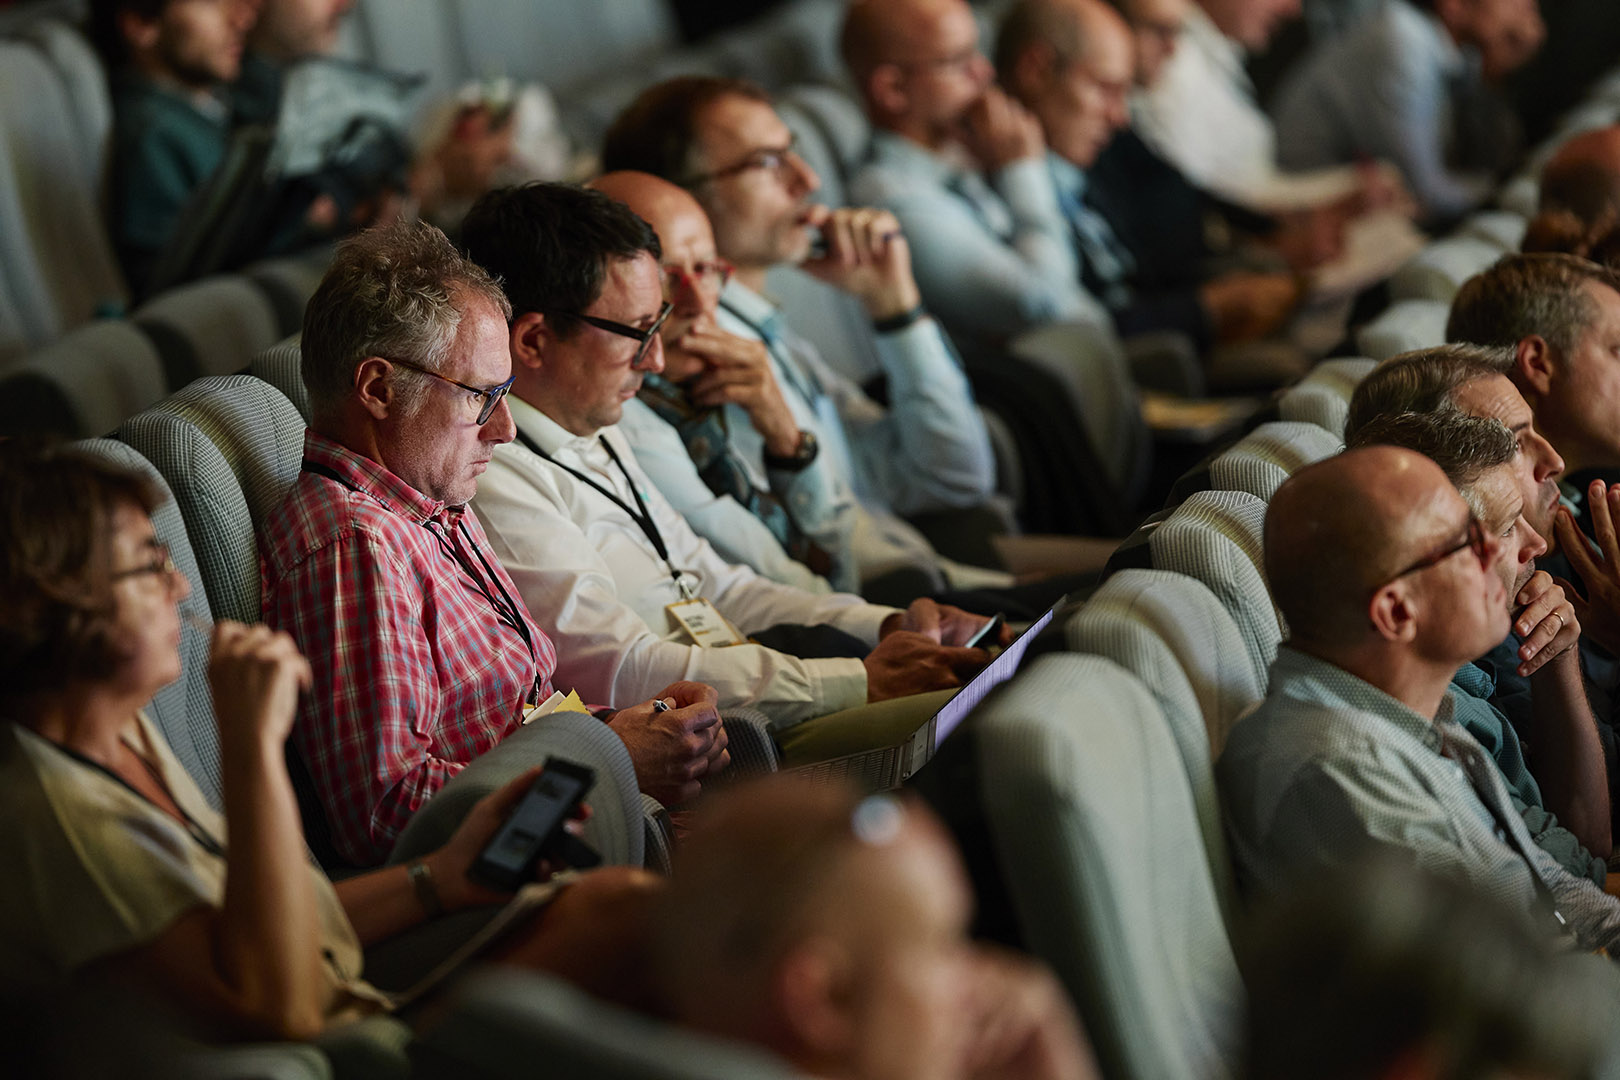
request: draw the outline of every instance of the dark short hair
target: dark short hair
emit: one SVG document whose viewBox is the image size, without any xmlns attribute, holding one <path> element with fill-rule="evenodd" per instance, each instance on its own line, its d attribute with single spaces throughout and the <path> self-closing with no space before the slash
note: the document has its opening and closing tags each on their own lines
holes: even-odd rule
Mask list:
<svg viewBox="0 0 1620 1080">
<path fill-rule="evenodd" d="M 627 206 L 597 191 L 570 184 L 539 182 L 487 192 L 469 211 L 462 226 L 462 242 L 469 257 L 501 281 L 514 313 L 541 312 L 556 315 L 584 312 L 601 295 L 609 260 L 633 259 L 645 253 L 661 260 L 662 249 L 655 231 Z M 559 331 L 566 334 L 574 328 L 565 322 Z"/>
<path fill-rule="evenodd" d="M 127 12 L 147 21 L 159 19 L 171 0 L 91 0 L 86 23 L 86 35 L 108 66 L 114 68 L 121 66 L 128 60 L 128 47 L 119 24 L 121 15 Z"/>
<path fill-rule="evenodd" d="M 1382 363 L 1363 379 L 1352 395 L 1345 430 L 1346 443 L 1356 438 L 1360 428 L 1379 416 L 1403 413 L 1430 413 L 1453 403 L 1455 392 L 1466 384 L 1487 375 L 1509 375 L 1513 368 L 1513 350 L 1462 345 L 1446 345 L 1399 354 Z"/>
<path fill-rule="evenodd" d="M 1475 505 L 1469 489 L 1487 470 L 1513 462 L 1517 452 L 1517 440 L 1511 431 L 1497 418 L 1470 416 L 1448 403 L 1430 412 L 1388 413 L 1375 417 L 1358 429 L 1347 443 L 1347 449 L 1381 445 L 1395 446 L 1420 453 L 1434 461 L 1478 514 L 1481 508 Z"/>
<path fill-rule="evenodd" d="M 993 59 L 999 83 L 1004 87 L 1012 87 L 1014 70 L 1020 57 L 1034 44 L 1045 43 L 1053 49 L 1060 61 L 1067 63 L 1077 60 L 1084 49 L 1081 20 L 1072 10 L 1044 0 L 1020 0 L 1007 13 L 1001 23 L 996 37 Z"/>
<path fill-rule="evenodd" d="M 501 289 L 482 268 L 462 256 L 438 228 L 416 221 L 371 229 L 344 242 L 306 307 L 301 344 L 301 376 L 309 392 L 313 420 L 320 421 L 352 392 L 354 373 L 359 364 L 371 356 L 408 361 L 434 372 L 442 368 L 452 348 L 469 298 L 483 298 L 507 318 L 511 313 Z M 423 374 L 398 366 L 392 375 L 407 400 L 428 381 Z"/>
<path fill-rule="evenodd" d="M 116 608 L 112 541 L 114 515 L 126 503 L 148 514 L 160 503 L 160 490 L 147 478 L 72 450 L 30 441 L 0 441 L 0 594 L 5 595 L 6 615 L 0 622 L 0 712 L 12 714 L 45 693 L 106 678 L 123 660 L 121 644 L 113 636 Z"/>
<path fill-rule="evenodd" d="M 1605 286 L 1620 292 L 1620 274 L 1575 255 L 1545 252 L 1505 255 L 1489 268 L 1466 281 L 1454 297 L 1446 329 L 1447 341 L 1516 348 L 1518 342 L 1532 335 L 1543 337 L 1560 355 L 1567 355 L 1597 311 L 1583 287 L 1589 282 Z"/>
<path fill-rule="evenodd" d="M 747 80 L 705 75 L 685 75 L 666 80 L 643 91 L 612 123 L 603 141 L 602 172 L 635 171 L 647 173 L 682 186 L 701 168 L 693 159 L 697 138 L 697 116 L 706 108 L 725 97 L 736 96 L 769 105 L 773 100 L 765 90 Z"/>
</svg>

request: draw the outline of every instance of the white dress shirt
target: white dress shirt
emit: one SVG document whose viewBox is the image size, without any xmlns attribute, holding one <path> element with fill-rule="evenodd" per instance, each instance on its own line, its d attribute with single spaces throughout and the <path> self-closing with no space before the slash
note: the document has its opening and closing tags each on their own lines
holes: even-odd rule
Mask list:
<svg viewBox="0 0 1620 1080">
<path fill-rule="evenodd" d="M 553 685 L 577 689 L 585 700 L 618 705 L 646 700 L 672 682 L 689 679 L 716 687 L 721 707 L 744 705 L 760 708 L 777 728 L 866 702 L 867 684 L 863 663 L 847 658 L 802 660 L 755 644 L 706 649 L 691 644 L 665 608 L 683 599 L 671 571 L 635 518 L 607 496 L 562 467 L 567 466 L 614 493 L 627 507 L 635 507 L 638 491 L 675 571 L 744 635 L 781 623 L 830 624 L 871 644 L 877 641 L 882 621 L 895 611 L 846 594 L 817 595 L 771 582 L 747 567 L 728 564 L 671 508 L 638 465 L 628 444 L 614 427 L 587 438 L 573 435 L 515 395 L 509 401 L 520 439 L 497 449 L 473 503 L 490 541 L 537 622 L 552 639 L 559 659 Z M 611 442 L 623 472 L 604 448 Z M 525 437 L 553 460 L 524 445 Z"/>
<path fill-rule="evenodd" d="M 1353 193 L 1359 181 L 1352 166 L 1285 174 L 1278 166 L 1276 133 L 1269 117 L 1258 105 L 1244 65 L 1242 48 L 1223 34 L 1197 3 L 1189 5 L 1180 43 L 1153 87 L 1142 97 L 1134 118 L 1139 134 L 1161 156 L 1199 186 L 1231 202 L 1265 214 L 1321 205 Z"/>
</svg>

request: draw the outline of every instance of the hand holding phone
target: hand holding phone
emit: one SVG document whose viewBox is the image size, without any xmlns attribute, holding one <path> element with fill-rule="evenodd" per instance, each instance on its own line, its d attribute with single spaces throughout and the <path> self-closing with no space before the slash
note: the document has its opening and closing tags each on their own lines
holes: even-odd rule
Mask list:
<svg viewBox="0 0 1620 1080">
<path fill-rule="evenodd" d="M 550 858 L 581 870 L 600 863 L 600 855 L 562 828 L 594 784 L 594 772 L 590 768 L 548 756 L 541 772 L 467 871 L 473 881 L 504 892 L 512 892 L 532 879 L 541 858 Z"/>
<path fill-rule="evenodd" d="M 964 647 L 971 648 L 983 647 L 988 648 L 999 644 L 1001 629 L 1005 624 L 1005 614 L 999 612 L 986 623 L 964 643 Z"/>
</svg>

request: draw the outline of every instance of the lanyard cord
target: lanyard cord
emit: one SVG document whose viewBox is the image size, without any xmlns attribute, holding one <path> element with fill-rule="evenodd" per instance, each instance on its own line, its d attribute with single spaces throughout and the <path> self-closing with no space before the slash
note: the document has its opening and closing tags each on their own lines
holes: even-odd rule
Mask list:
<svg viewBox="0 0 1620 1080">
<path fill-rule="evenodd" d="M 639 509 L 634 509 L 615 492 L 578 470 L 554 458 L 519 428 L 516 435 L 530 451 L 583 482 L 614 503 L 635 521 L 669 571 L 677 589 L 684 599 L 692 599 L 692 594 L 681 573 L 673 564 L 666 544 L 646 505 L 644 498 L 611 444 L 605 439 L 599 439 L 600 444 L 620 471 Z"/>
<path fill-rule="evenodd" d="M 435 538 L 442 552 L 452 559 L 468 577 L 496 614 L 498 621 L 516 631 L 523 641 L 536 668 L 532 693 L 538 698 L 541 685 L 538 654 L 522 612 L 466 529 L 464 521 L 458 517 L 456 527 L 488 575 L 488 579 L 500 593 L 499 600 L 490 590 L 475 566 L 453 542 L 454 536 L 446 538 L 429 522 L 418 523 Z M 300 470 L 330 479 L 359 494 L 365 494 L 354 484 L 326 465 L 304 458 Z"/>
<path fill-rule="evenodd" d="M 207 854 L 222 858 L 226 855 L 224 846 L 190 815 L 173 794 L 158 768 L 143 754 L 131 748 L 137 758 L 155 783 L 167 794 L 179 813 L 187 834 Z M 73 749 L 50 740 L 44 740 L 69 757 L 109 778 L 167 817 L 168 813 L 151 798 L 113 770 Z"/>
</svg>

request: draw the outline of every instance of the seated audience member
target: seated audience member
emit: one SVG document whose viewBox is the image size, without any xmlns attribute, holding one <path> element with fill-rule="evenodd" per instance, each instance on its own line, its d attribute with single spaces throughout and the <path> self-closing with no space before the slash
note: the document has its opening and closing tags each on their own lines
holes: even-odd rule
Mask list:
<svg viewBox="0 0 1620 1080">
<path fill-rule="evenodd" d="M 1532 841 L 1491 758 L 1455 720 L 1456 696 L 1450 684 L 1460 666 L 1502 641 L 1509 623 L 1507 590 L 1495 565 L 1503 553 L 1433 461 L 1390 446 L 1354 450 L 1304 468 L 1281 487 L 1268 508 L 1264 542 L 1266 576 L 1290 634 L 1273 665 L 1267 697 L 1257 710 L 1237 723 L 1215 768 L 1239 880 L 1253 896 L 1275 893 L 1285 882 L 1346 864 L 1368 851 L 1386 851 L 1426 869 L 1459 877 L 1533 918 L 1547 936 L 1571 935 L 1589 950 L 1620 944 L 1620 903 L 1592 882 L 1570 874 Z"/>
<path fill-rule="evenodd" d="M 1533 411 L 1537 430 L 1559 451 L 1572 478 L 1591 473 L 1612 477 L 1620 473 L 1620 379 L 1613 373 L 1615 348 L 1620 346 L 1620 272 L 1573 256 L 1547 253 L 1505 256 L 1492 267 L 1465 282 L 1454 299 L 1447 327 L 1447 340 L 1514 350 L 1510 377 Z"/>
<path fill-rule="evenodd" d="M 217 718 L 224 815 L 212 807 L 143 710 L 155 693 L 181 675 L 179 604 L 191 587 L 158 540 L 149 516 L 158 494 L 144 478 L 68 452 L 10 446 L 0 447 L 0 582 L 9 603 L 0 634 L 0 811 L 6 819 L 0 846 L 12 874 L 0 903 L 0 983 L 8 994 L 50 995 L 101 981 L 132 984 L 143 1003 L 152 989 L 200 1030 L 231 1038 L 307 1039 L 332 1026 L 392 1007 L 391 999 L 361 979 L 363 950 L 446 912 L 504 902 L 505 896 L 473 882 L 466 872 L 538 771 L 533 769 L 477 804 L 445 846 L 418 861 L 330 883 L 308 859 L 284 752 L 300 693 L 311 685 L 311 669 L 287 635 L 225 621 L 214 626 L 208 674 Z M 613 959 L 618 939 L 601 920 L 608 911 L 629 919 L 657 885 L 644 871 L 616 867 L 582 876 L 502 945 L 507 959 L 586 980 Z"/>
<path fill-rule="evenodd" d="M 1520 143 L 1516 120 L 1499 84 L 1534 55 L 1546 33 L 1534 0 L 1389 0 L 1343 35 L 1319 46 L 1283 81 L 1272 110 L 1276 119 L 1278 161 L 1285 170 L 1310 170 L 1368 159 L 1388 160 L 1399 169 L 1427 224 L 1442 227 L 1479 206 L 1490 196 L 1500 174 L 1513 162 Z"/>
<path fill-rule="evenodd" d="M 646 172 L 686 188 L 709 215 L 720 256 L 736 268 L 719 301 L 718 326 L 732 335 L 766 344 L 776 380 L 800 428 L 814 436 L 798 447 L 804 462 L 777 458 L 782 466 L 829 471 L 828 499 L 796 502 L 792 510 L 807 534 L 848 536 L 862 583 L 903 567 L 922 567 L 936 588 L 1007 584 L 1009 576 L 946 560 L 899 515 L 980 507 L 994 488 L 994 455 L 965 376 L 939 327 L 920 304 L 906 237 L 888 213 L 856 208 L 829 210 L 809 201 L 820 181 L 792 148 L 792 135 L 763 92 L 747 83 L 707 77 L 682 77 L 646 90 L 615 122 L 604 141 L 603 168 Z M 875 346 L 888 384 L 889 407 L 879 406 L 787 324 L 792 315 L 764 296 L 765 274 L 773 267 L 794 263 L 859 300 L 872 320 Z M 727 404 L 731 443 L 759 475 L 768 471 L 763 437 L 740 406 Z M 827 255 L 809 259 L 817 234 L 827 244 Z M 642 459 L 650 475 L 660 478 L 658 464 Z"/>
<path fill-rule="evenodd" d="M 1536 753 L 1532 762 L 1508 718 L 1488 701 L 1496 691 L 1495 661 L 1505 646 L 1461 667 L 1452 681 L 1456 690 L 1454 719 L 1488 751 L 1500 770 L 1513 803 L 1536 842 L 1573 873 L 1604 883 L 1611 844 L 1609 799 L 1602 746 L 1585 691 L 1577 645 L 1581 627 L 1561 587 L 1534 562 L 1547 548 L 1523 516 L 1524 502 L 1515 469 L 1516 438 L 1499 419 L 1469 416 L 1449 405 L 1428 413 L 1385 414 L 1360 427 L 1348 444 L 1351 449 L 1368 446 L 1395 446 L 1423 454 L 1442 468 L 1487 532 L 1500 538 L 1503 550 L 1498 563 L 1518 632 L 1506 645 L 1519 651 L 1507 658 L 1516 675 L 1528 672 L 1528 724 L 1533 725 Z"/>
<path fill-rule="evenodd" d="M 212 176 L 223 162 L 230 131 L 229 85 L 239 74 L 244 38 L 258 11 L 254 0 L 94 0 L 91 11 L 91 31 L 110 69 L 114 120 L 108 171 L 108 217 L 113 246 L 133 293 L 142 295 L 154 266 L 181 226 L 180 213 L 194 191 Z"/>
<path fill-rule="evenodd" d="M 921 804 L 882 795 L 863 799 L 842 788 L 777 778 L 719 796 L 677 857 L 670 884 L 653 911 L 652 973 L 673 1019 L 696 1030 L 761 1046 L 806 1075 L 844 1080 L 957 1080 L 997 1077 L 1076 1080 L 1097 1075 L 1065 992 L 1045 970 L 1025 959 L 974 944 L 967 936 L 971 898 L 963 867 L 945 830 Z"/>
<path fill-rule="evenodd" d="M 1047 147 L 1038 120 L 993 83 L 993 69 L 979 49 L 978 23 L 965 0 L 864 0 L 849 7 L 840 46 L 874 130 L 868 157 L 850 186 L 853 198 L 892 210 L 906 233 L 922 297 L 961 341 L 990 346 L 1034 326 L 1060 320 L 1103 321 L 1106 309 L 1082 285 L 1073 239 L 1047 159 Z"/>
<path fill-rule="evenodd" d="M 726 332 L 716 321 L 720 298 L 733 268 L 719 256 L 707 215 L 687 191 L 647 173 L 621 172 L 600 176 L 586 185 L 626 205 L 654 229 L 663 250 L 664 290 L 672 309 L 660 330 L 665 370 L 646 373 L 639 396 L 626 402 L 619 426 L 641 465 L 668 501 L 727 561 L 747 565 L 769 579 L 815 592 L 828 592 L 830 579 L 844 592 L 860 588 L 850 549 L 847 514 L 805 513 L 805 508 L 839 498 L 830 464 L 799 461 L 805 437 L 779 384 L 765 343 Z M 767 470 L 757 477 L 747 457 L 733 446 L 729 404 L 742 410 L 765 444 Z M 813 535 L 801 522 L 807 518 L 824 523 Z"/>
<path fill-rule="evenodd" d="M 1620 125 L 1612 125 L 1584 132 L 1563 143 L 1542 167 L 1539 191 L 1539 215 L 1531 222 L 1522 250 L 1549 250 L 1535 245 L 1537 237 L 1549 220 L 1563 217 L 1573 220 L 1576 231 L 1613 226 L 1620 218 Z"/>
<path fill-rule="evenodd" d="M 1142 96 L 1134 120 L 1144 139 L 1194 183 L 1222 198 L 1254 211 L 1274 213 L 1390 199 L 1385 180 L 1370 168 L 1338 167 L 1307 172 L 1289 172 L 1279 164 L 1277 131 L 1257 102 L 1244 68 L 1246 54 L 1264 50 L 1281 23 L 1300 14 L 1300 0 L 1195 0 L 1186 13 L 1183 35 L 1160 78 Z"/>
<path fill-rule="evenodd" d="M 720 706 L 757 705 L 779 727 L 866 703 L 959 685 L 956 673 L 984 666 L 988 653 L 957 647 L 989 620 L 921 599 L 906 613 L 865 603 L 855 596 L 816 594 L 766 581 L 748 569 L 725 562 L 661 497 L 615 426 L 646 375 L 664 368 L 660 324 L 673 309 L 664 299 L 659 238 L 643 220 L 604 193 L 566 185 L 533 184 L 491 192 L 474 205 L 463 226 L 467 255 L 500 281 L 511 304 L 512 412 L 517 441 L 497 448 L 473 504 L 502 566 L 559 651 L 557 676 L 594 700 L 633 700 L 675 681 L 694 680 L 717 688 Z M 833 626 L 854 640 L 855 653 L 803 659 L 742 639 L 788 623 Z"/>
<path fill-rule="evenodd" d="M 1102 0 L 1023 0 L 1004 18 L 997 40 L 996 59 L 999 81 L 1040 121 L 1060 204 L 1070 229 L 1085 288 L 1105 303 L 1121 336 L 1165 329 L 1185 334 L 1203 355 L 1214 347 L 1261 339 L 1281 329 L 1301 297 L 1301 285 L 1292 274 L 1233 271 L 1214 275 L 1195 264 L 1182 265 L 1177 283 L 1168 286 L 1141 274 L 1133 253 L 1113 227 L 1106 207 L 1093 204 L 1090 168 L 1129 123 L 1128 96 L 1134 78 L 1136 38 L 1127 22 Z M 1304 373 L 1301 368 L 1271 373 L 1273 382 Z"/>
<path fill-rule="evenodd" d="M 360 865 L 380 863 L 411 815 L 466 764 L 522 725 L 524 706 L 548 701 L 557 654 L 491 550 L 477 516 L 465 507 L 497 446 L 513 439 L 514 425 L 504 399 L 512 384 L 504 295 L 486 273 L 457 254 L 437 228 L 416 224 L 373 230 L 344 244 L 305 312 L 301 369 L 310 397 L 311 419 L 298 483 L 261 530 L 265 621 L 289 632 L 313 665 L 314 680 L 291 738 L 309 771 L 339 855 Z M 728 761 L 712 688 L 682 682 L 660 693 L 667 712 L 652 701 L 611 714 L 608 721 L 630 751 L 642 790 L 671 806 L 694 796 L 702 778 Z"/>
<path fill-rule="evenodd" d="M 1569 577 L 1569 565 L 1585 557 L 1592 581 L 1606 582 L 1611 560 L 1600 564 L 1574 541 L 1575 525 L 1564 524 L 1558 480 L 1564 471 L 1564 460 L 1539 430 L 1539 420 L 1509 377 L 1515 366 L 1514 352 L 1506 348 L 1453 345 L 1411 352 L 1385 362 L 1360 383 L 1352 398 L 1346 430 L 1347 441 L 1356 441 L 1359 429 L 1378 416 L 1407 412 L 1428 413 L 1451 406 L 1469 415 L 1500 419 L 1515 435 L 1520 450 L 1514 462 L 1526 520 L 1549 546 L 1549 554 L 1538 562 L 1556 577 Z M 1609 774 L 1611 815 L 1620 803 L 1620 756 L 1613 700 L 1618 675 L 1613 655 L 1604 643 L 1611 639 L 1620 600 L 1601 586 L 1586 599 L 1569 587 L 1564 590 L 1581 624 L 1580 659 Z M 1531 684 L 1523 675 L 1525 645 L 1516 626 L 1514 635 L 1486 657 L 1496 676 L 1495 704 L 1505 712 L 1522 738 L 1533 747 L 1538 742 Z"/>
<path fill-rule="evenodd" d="M 1612 1051 L 1617 1018 L 1613 967 L 1601 959 L 1558 950 L 1517 912 L 1458 881 L 1414 870 L 1405 859 L 1368 859 L 1324 875 L 1310 875 L 1252 914 L 1240 948 L 1249 998 L 1245 1029 L 1246 1080 L 1452 1080 L 1518 1077 L 1575 1080 L 1601 1075 Z"/>
</svg>

